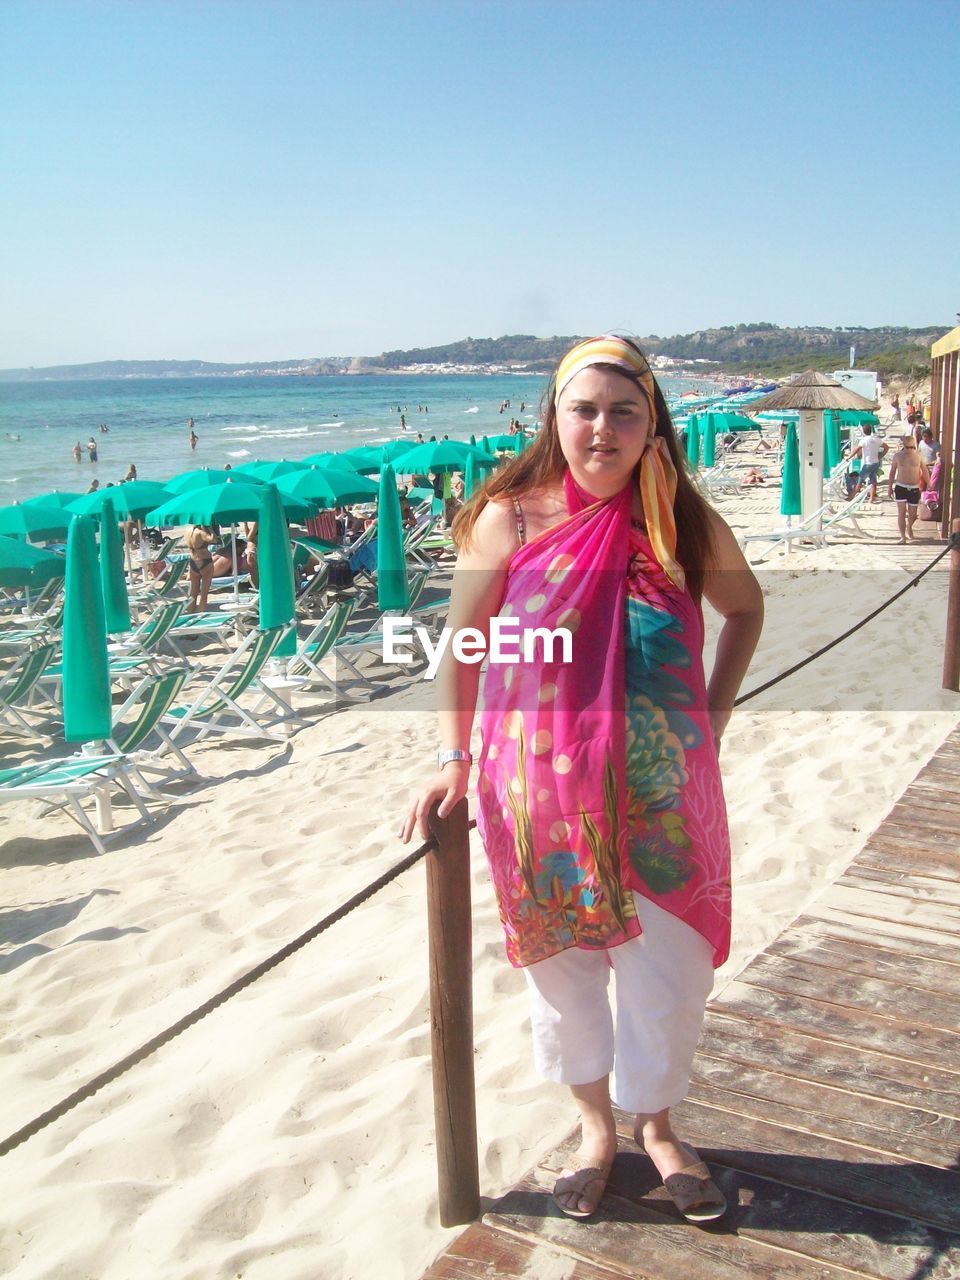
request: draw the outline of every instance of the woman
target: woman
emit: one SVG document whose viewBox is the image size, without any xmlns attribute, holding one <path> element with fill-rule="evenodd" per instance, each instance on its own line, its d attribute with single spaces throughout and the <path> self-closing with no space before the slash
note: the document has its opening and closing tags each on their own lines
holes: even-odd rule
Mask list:
<svg viewBox="0 0 960 1280">
<path fill-rule="evenodd" d="M 683 1099 L 715 967 L 725 960 L 729 943 L 729 847 L 716 752 L 763 621 L 761 593 L 730 531 L 688 480 L 666 405 L 639 347 L 609 334 L 577 345 L 562 359 L 550 385 L 542 429 L 529 449 L 495 475 L 459 515 L 453 531 L 459 554 L 447 626 L 489 632 L 494 616 L 571 631 L 570 660 L 489 664 L 484 688 L 478 817 L 513 965 L 523 966 L 530 992 L 535 1058 L 542 1075 L 570 1086 L 583 1120 L 580 1153 L 554 1185 L 554 1200 L 565 1215 L 588 1218 L 600 1203 L 617 1146 L 608 1075 L 613 1068 L 615 1102 L 637 1115 L 635 1135 L 657 1167 L 678 1207 L 693 1222 L 720 1217 L 726 1204 L 696 1153 L 682 1144 L 670 1125 L 670 1107 Z M 466 794 L 479 668 L 447 657 L 439 672 L 440 765 L 413 797 L 400 835 L 427 834 L 426 816 L 436 801 L 443 817 Z M 703 675 L 701 594 L 724 618 L 709 686 Z M 611 967 L 617 978 L 617 1025 L 615 1037 L 605 988 Z"/>
<path fill-rule="evenodd" d="M 185 541 L 190 555 L 189 568 L 190 590 L 191 601 L 186 612 L 193 613 L 205 610 L 209 591 L 214 575 L 214 561 L 209 549 L 215 541 L 213 533 L 201 525 L 194 525 Z"/>
</svg>

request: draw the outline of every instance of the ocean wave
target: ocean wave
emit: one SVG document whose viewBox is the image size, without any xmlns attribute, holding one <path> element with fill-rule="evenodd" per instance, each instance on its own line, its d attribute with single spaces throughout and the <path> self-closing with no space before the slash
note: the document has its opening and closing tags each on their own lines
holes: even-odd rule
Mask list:
<svg viewBox="0 0 960 1280">
<path fill-rule="evenodd" d="M 479 413 L 479 406 L 474 406 L 463 411 L 464 413 L 469 414 L 474 414 Z"/>
<path fill-rule="evenodd" d="M 19 477 L 0 477 L 0 483 L 4 483 L 13 484 L 19 482 Z"/>
<path fill-rule="evenodd" d="M 250 456 L 250 451 L 245 449 L 233 451 L 228 452 L 228 456 L 237 458 Z"/>
</svg>

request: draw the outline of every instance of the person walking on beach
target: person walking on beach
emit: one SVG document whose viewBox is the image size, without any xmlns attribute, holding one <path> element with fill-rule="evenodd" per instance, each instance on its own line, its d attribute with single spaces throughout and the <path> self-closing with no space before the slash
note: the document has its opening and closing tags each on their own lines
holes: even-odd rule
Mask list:
<svg viewBox="0 0 960 1280">
<path fill-rule="evenodd" d="M 92 463 L 96 462 L 98 458 L 98 450 L 97 443 L 92 435 L 89 439 L 86 447 L 87 449 L 89 461 Z"/>
<path fill-rule="evenodd" d="M 862 460 L 858 483 L 855 493 L 859 493 L 864 487 L 868 487 L 870 503 L 878 503 L 877 490 L 881 461 L 888 451 L 888 445 L 880 440 L 871 424 L 867 423 L 862 426 L 862 439 L 852 454 L 852 458 L 860 457 Z"/>
<path fill-rule="evenodd" d="M 509 962 L 524 969 L 530 997 L 535 1061 L 545 1078 L 568 1085 L 581 1114 L 581 1147 L 553 1188 L 554 1201 L 563 1214 L 586 1219 L 600 1204 L 617 1147 L 610 1084 L 616 1104 L 636 1114 L 635 1140 L 650 1156 L 680 1212 L 692 1222 L 721 1217 L 726 1204 L 703 1162 L 673 1131 L 669 1110 L 684 1097 L 714 970 L 728 955 L 730 926 L 729 843 L 718 763 L 718 747 L 762 626 L 762 595 L 732 533 L 689 480 L 666 404 L 641 349 L 632 340 L 606 335 L 579 343 L 562 358 L 548 387 L 541 431 L 528 449 L 498 471 L 456 517 L 453 534 L 459 552 L 447 625 L 455 630 L 474 628 L 487 639 L 513 620 L 528 628 L 565 629 L 570 639 L 566 652 L 547 654 L 543 645 L 524 662 L 489 662 L 484 687 L 477 816 L 503 921 Z M 439 762 L 412 796 L 400 835 L 425 834 L 434 803 L 444 817 L 467 792 L 480 667 L 456 660 L 450 645 L 438 672 Z M 709 682 L 704 675 L 701 598 L 724 619 Z M 605 991 L 611 970 L 616 976 L 616 1031 Z"/>
<path fill-rule="evenodd" d="M 921 459 L 917 443 L 912 432 L 902 438 L 901 448 L 893 456 L 888 482 L 888 490 L 896 500 L 899 543 L 903 544 L 914 539 L 914 525 L 916 521 L 922 490 L 929 489 L 929 475 L 926 465 Z"/>
<path fill-rule="evenodd" d="M 78 440 L 72 449 L 74 460 L 78 465 L 81 461 L 82 455 L 82 448 L 81 444 Z"/>
</svg>

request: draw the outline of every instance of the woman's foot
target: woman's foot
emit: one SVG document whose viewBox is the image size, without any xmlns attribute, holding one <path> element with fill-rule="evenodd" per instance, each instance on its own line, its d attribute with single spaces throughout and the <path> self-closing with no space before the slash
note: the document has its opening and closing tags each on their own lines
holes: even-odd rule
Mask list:
<svg viewBox="0 0 960 1280">
<path fill-rule="evenodd" d="M 695 1223 L 712 1222 L 723 1216 L 727 1208 L 726 1199 L 713 1180 L 706 1165 L 692 1148 L 680 1142 L 667 1125 L 649 1121 L 642 1127 L 638 1120 L 634 1134 L 637 1145 L 649 1155 L 659 1173 L 665 1188 L 679 1211 L 686 1220 Z"/>
<path fill-rule="evenodd" d="M 616 1128 L 609 1097 L 607 1079 L 603 1079 L 588 1085 L 571 1087 L 571 1091 L 580 1108 L 581 1116 L 581 1143 L 578 1151 L 558 1177 L 553 1192 L 553 1197 L 559 1209 L 568 1216 L 582 1218 L 589 1217 L 596 1211 L 604 1192 L 617 1148 Z"/>
<path fill-rule="evenodd" d="M 559 1210 L 567 1216 L 582 1219 L 592 1216 L 598 1207 L 605 1191 L 612 1163 L 579 1156 L 575 1156 L 570 1159 L 554 1185 L 553 1198 Z"/>
</svg>

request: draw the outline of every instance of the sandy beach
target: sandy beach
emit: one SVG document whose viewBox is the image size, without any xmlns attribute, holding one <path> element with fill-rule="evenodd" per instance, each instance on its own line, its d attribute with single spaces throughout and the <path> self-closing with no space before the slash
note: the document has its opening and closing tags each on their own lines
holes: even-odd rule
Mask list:
<svg viewBox="0 0 960 1280">
<path fill-rule="evenodd" d="M 0 1267 L 11 1280 L 227 1280 L 411 1280 L 456 1233 L 439 1227 L 430 1076 L 424 874 L 421 863 L 230 1002 L 0 1160 L 0 1191 L 5 1207 Z M 200 1004 L 401 860 L 397 830 L 408 792 L 430 761 L 437 737 L 422 683 L 396 683 L 389 696 L 335 709 L 322 694 L 307 697 L 318 718 L 286 744 L 207 740 L 190 752 L 205 781 L 143 830 L 99 856 L 65 816 L 34 820 L 30 804 L 4 806 L 0 866 L 3 879 L 0 997 L 5 1031 L 0 1069 L 0 1137 L 5 1137 Z M 716 982 L 721 988 L 838 874 L 960 717 L 960 698 L 940 691 L 947 580 L 947 559 L 918 586 L 844 644 L 735 713 L 721 752 L 734 850 L 734 946 Z M 564 1089 L 541 1084 L 531 1068 L 523 977 L 507 965 L 482 850 L 473 839 L 476 1076 L 482 1195 L 496 1198 L 575 1122 Z M 893 504 L 887 501 L 864 514 L 865 540 L 846 533 L 827 548 L 774 552 L 759 566 L 769 618 L 746 691 L 822 646 L 899 589 L 940 550 L 927 524 L 914 545 L 898 547 Z M 778 482 L 717 497 L 716 506 L 739 535 L 780 525 Z M 736 465 L 772 464 L 744 448 Z"/>
</svg>

